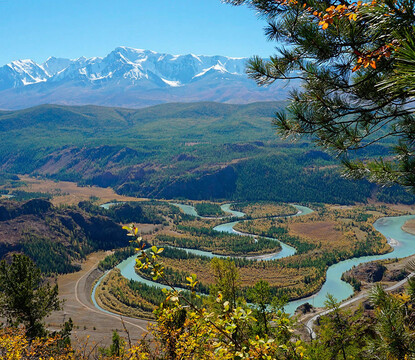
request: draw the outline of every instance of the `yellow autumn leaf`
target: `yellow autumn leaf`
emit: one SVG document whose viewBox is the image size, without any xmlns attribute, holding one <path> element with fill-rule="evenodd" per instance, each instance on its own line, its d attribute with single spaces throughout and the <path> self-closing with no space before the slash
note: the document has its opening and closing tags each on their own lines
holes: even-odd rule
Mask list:
<svg viewBox="0 0 415 360">
<path fill-rule="evenodd" d="M 353 13 L 350 13 L 349 16 L 349 20 L 351 20 L 356 21 L 357 19 L 357 14 Z"/>
</svg>

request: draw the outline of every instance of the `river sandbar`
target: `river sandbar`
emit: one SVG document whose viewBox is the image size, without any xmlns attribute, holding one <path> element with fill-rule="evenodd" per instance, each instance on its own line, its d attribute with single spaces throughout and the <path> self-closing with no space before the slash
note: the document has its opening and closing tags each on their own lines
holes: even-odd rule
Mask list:
<svg viewBox="0 0 415 360">
<path fill-rule="evenodd" d="M 411 219 L 411 220 L 406 221 L 402 227 L 402 230 L 413 235 L 415 235 L 415 219 Z"/>
</svg>

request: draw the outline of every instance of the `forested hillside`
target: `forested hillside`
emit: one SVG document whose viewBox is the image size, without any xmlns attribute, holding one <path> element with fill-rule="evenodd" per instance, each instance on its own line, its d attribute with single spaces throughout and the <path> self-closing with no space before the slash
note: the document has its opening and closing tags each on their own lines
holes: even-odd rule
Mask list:
<svg viewBox="0 0 415 360">
<path fill-rule="evenodd" d="M 167 104 L 137 110 L 91 106 L 72 107 L 48 105 L 0 114 L 0 132 L 2 139 L 0 146 L 0 172 L 12 174 L 29 174 L 61 180 L 75 181 L 81 184 L 113 188 L 121 194 L 143 197 L 162 198 L 217 199 L 240 200 L 308 201 L 332 203 L 344 203 L 363 202 L 370 198 L 388 202 L 402 201 L 413 204 L 415 198 L 398 189 L 380 190 L 366 182 L 354 182 L 342 179 L 338 172 L 338 161 L 326 153 L 316 150 L 307 139 L 297 143 L 289 143 L 277 138 L 271 127 L 271 120 L 276 110 L 286 105 L 275 101 L 243 105 L 234 105 L 213 103 Z M 360 155 L 365 158 L 384 154 L 389 144 L 383 143 Z"/>
<path fill-rule="evenodd" d="M 80 270 L 80 263 L 91 251 L 106 250 L 128 245 L 128 238 L 120 226 L 108 217 L 101 214 L 92 214 L 76 207 L 54 207 L 49 201 L 41 199 L 35 199 L 24 202 L 5 200 L 0 200 L 0 258 L 11 252 L 23 252 L 33 259 L 39 268 L 46 273 L 65 273 Z"/>
</svg>

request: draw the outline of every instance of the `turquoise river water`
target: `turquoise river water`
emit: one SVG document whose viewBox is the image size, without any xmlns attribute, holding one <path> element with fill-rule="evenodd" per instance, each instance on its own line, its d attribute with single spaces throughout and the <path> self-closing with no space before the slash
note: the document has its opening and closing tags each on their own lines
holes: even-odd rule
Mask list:
<svg viewBox="0 0 415 360">
<path fill-rule="evenodd" d="M 415 215 L 408 215 L 396 217 L 387 217 L 379 219 L 374 223 L 374 227 L 387 238 L 393 248 L 392 252 L 382 255 L 375 255 L 349 259 L 330 266 L 327 271 L 326 280 L 320 291 L 309 297 L 289 302 L 285 308 L 288 313 L 294 313 L 295 309 L 303 303 L 308 302 L 317 307 L 323 307 L 328 294 L 332 294 L 339 301 L 345 300 L 353 294 L 353 288 L 347 283 L 342 281 L 341 277 L 344 272 L 359 264 L 376 260 L 392 258 L 402 258 L 410 255 L 415 254 L 415 236 L 405 232 L 401 228 L 406 221 L 411 219 L 415 219 Z M 156 286 L 162 288 L 166 286 L 145 279 L 136 274 L 134 269 L 136 254 L 120 263 L 117 267 L 125 278 L 135 280 L 152 286 Z M 288 245 L 280 242 L 282 248 L 280 252 L 266 256 L 258 257 L 254 257 L 260 260 L 268 260 L 286 257 L 295 254 L 295 249 Z M 218 231 L 232 233 L 239 233 L 232 228 L 243 219 L 217 226 L 214 229 Z M 179 207 L 186 213 L 191 215 L 198 216 L 193 206 L 181 204 L 173 204 Z M 230 209 L 231 204 L 222 205 L 221 209 L 235 217 L 243 217 L 244 214 Z M 305 206 L 293 205 L 299 210 L 295 216 L 310 214 L 313 210 Z M 211 257 L 216 256 L 209 252 L 189 249 L 184 250 L 197 254 Z M 95 290 L 105 276 L 105 273 L 97 283 L 94 288 L 92 294 L 92 300 L 95 306 L 104 311 L 95 301 Z M 246 234 L 248 237 L 253 235 Z"/>
</svg>

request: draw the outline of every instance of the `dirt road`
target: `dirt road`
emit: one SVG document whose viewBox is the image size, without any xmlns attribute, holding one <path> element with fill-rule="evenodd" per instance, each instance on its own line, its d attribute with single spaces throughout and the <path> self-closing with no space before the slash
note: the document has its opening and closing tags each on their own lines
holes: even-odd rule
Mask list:
<svg viewBox="0 0 415 360">
<path fill-rule="evenodd" d="M 314 324 L 319 317 L 329 314 L 333 310 L 324 310 L 319 312 L 307 321 L 306 326 L 311 338 L 314 339 L 316 338 L 316 334 L 313 329 Z M 368 292 L 363 292 L 350 299 L 343 302 L 339 305 L 339 308 L 343 308 L 368 297 Z M 386 291 L 392 291 L 397 289 L 404 285 L 408 280 L 408 279 L 413 277 L 415 274 L 413 271 L 404 279 L 391 286 L 385 288 Z"/>
<path fill-rule="evenodd" d="M 92 304 L 90 295 L 93 282 L 98 275 L 96 268 L 100 260 L 104 258 L 106 254 L 103 252 L 98 252 L 90 255 L 83 264 L 80 272 L 59 276 L 58 281 L 60 298 L 65 301 L 62 311 L 56 312 L 46 319 L 46 323 L 51 330 L 56 330 L 60 328 L 61 324 L 70 318 L 74 321 L 73 340 L 75 347 L 78 341 L 81 345 L 87 341 L 91 345 L 98 343 L 98 346 L 106 346 L 110 344 L 113 330 L 117 330 L 124 338 L 126 336 L 120 316 L 106 313 L 99 310 Z M 133 342 L 137 341 L 147 329 L 148 321 L 145 320 L 123 317 L 124 323 Z"/>
</svg>

